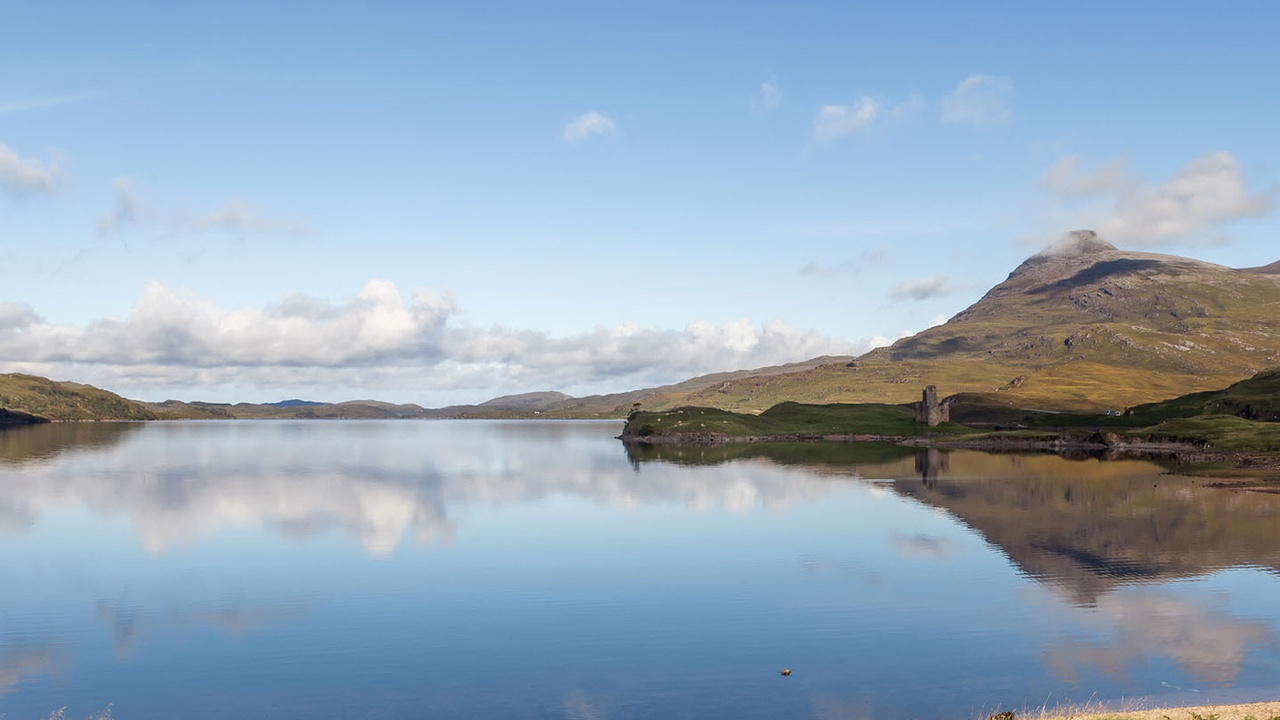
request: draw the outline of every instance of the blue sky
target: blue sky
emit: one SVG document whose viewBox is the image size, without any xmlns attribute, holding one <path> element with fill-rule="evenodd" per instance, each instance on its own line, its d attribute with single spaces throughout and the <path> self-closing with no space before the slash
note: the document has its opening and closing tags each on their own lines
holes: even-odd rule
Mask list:
<svg viewBox="0 0 1280 720">
<path fill-rule="evenodd" d="M 1280 150 L 1275 141 L 1278 6 L 1243 2 L 1224 9 L 1186 3 L 1011 4 L 685 3 L 370 3 L 78 4 L 5 3 L 8 32 L 0 51 L 0 367 L 93 382 L 134 397 L 272 400 L 289 394 L 328 399 L 370 396 L 435 405 L 548 387 L 576 393 L 627 389 L 713 371 L 858 351 L 953 315 L 1061 231 L 1094 226 L 1122 247 L 1185 254 L 1237 267 L 1280 260 L 1274 204 L 1280 177 Z"/>
</svg>

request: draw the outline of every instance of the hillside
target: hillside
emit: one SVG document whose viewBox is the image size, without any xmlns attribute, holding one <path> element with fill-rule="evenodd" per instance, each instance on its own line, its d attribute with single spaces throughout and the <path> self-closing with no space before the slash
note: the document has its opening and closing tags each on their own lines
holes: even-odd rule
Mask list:
<svg viewBox="0 0 1280 720">
<path fill-rule="evenodd" d="M 916 400 L 921 386 L 935 383 L 944 394 L 965 393 L 989 403 L 1060 410 L 1092 411 L 1119 409 L 1228 385 L 1280 364 L 1280 334 L 1272 327 L 1280 313 L 1280 264 L 1241 270 L 1171 255 L 1122 251 L 1088 231 L 1073 232 L 1063 244 L 1029 258 L 975 303 L 943 324 L 857 358 L 851 367 L 847 358 L 820 358 L 792 366 L 695 378 L 678 385 L 618 395 L 581 398 L 544 409 L 544 414 L 624 414 L 632 401 L 651 411 L 689 405 L 756 413 L 783 401 L 811 403 L 901 403 Z"/>
<path fill-rule="evenodd" d="M 1195 393 L 1156 403 L 1146 404 L 1132 408 L 1131 414 L 1139 418 L 1185 418 L 1202 415 L 1231 415 L 1249 420 L 1273 422 L 1280 421 L 1280 368 L 1261 372 L 1251 378 L 1241 381 L 1221 390 Z"/>
<path fill-rule="evenodd" d="M 142 404 L 126 399 L 107 391 L 83 384 L 55 381 L 40 377 L 15 373 L 0 375 L 0 424 L 24 424 L 29 422 L 112 420 L 147 420 L 157 418 L 156 414 Z"/>
</svg>

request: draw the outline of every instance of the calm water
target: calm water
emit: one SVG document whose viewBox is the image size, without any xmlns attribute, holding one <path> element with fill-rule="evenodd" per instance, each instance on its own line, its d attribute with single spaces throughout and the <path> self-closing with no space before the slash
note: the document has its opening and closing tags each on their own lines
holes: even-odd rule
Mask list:
<svg viewBox="0 0 1280 720">
<path fill-rule="evenodd" d="M 782 445 L 629 454 L 615 439 L 618 422 L 247 422 L 49 426 L 0 431 L 0 713 L 8 720 L 35 718 L 66 705 L 71 719 L 111 706 L 116 718 L 563 718 L 573 720 L 644 718 L 960 718 L 1000 708 L 1139 697 L 1176 704 L 1280 695 L 1280 495 L 1209 490 L 1148 463 L 908 451 L 884 446 Z"/>
</svg>

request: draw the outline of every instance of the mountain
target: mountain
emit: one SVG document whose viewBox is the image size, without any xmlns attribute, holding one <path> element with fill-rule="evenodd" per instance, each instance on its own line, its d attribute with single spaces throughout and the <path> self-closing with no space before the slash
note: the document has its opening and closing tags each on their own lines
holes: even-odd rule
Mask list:
<svg viewBox="0 0 1280 720">
<path fill-rule="evenodd" d="M 123 398 L 110 392 L 79 383 L 59 382 L 40 377 L 16 373 L 0 375 L 0 424 L 23 424 L 35 422 L 105 420 L 145 420 L 156 419 L 157 415 L 143 404 Z"/>
<path fill-rule="evenodd" d="M 1274 326 L 1280 313 L 1280 262 L 1260 268 L 1235 269 L 1178 256 L 1120 250 L 1090 231 L 1076 231 L 1059 244 L 1026 260 L 978 301 L 943 324 L 855 358 L 819 358 L 797 365 L 695 378 L 666 388 L 567 401 L 543 414 L 624 413 L 622 402 L 640 402 L 646 411 L 693 405 L 756 413 L 784 401 L 811 403 L 862 402 L 900 403 L 918 400 L 922 386 L 934 383 L 943 394 L 968 393 L 973 400 L 1023 407 L 1083 411 L 1117 409 L 1225 386 L 1250 377 L 1264 368 L 1280 366 L 1280 335 Z"/>
<path fill-rule="evenodd" d="M 311 407 L 326 405 L 327 403 L 297 399 L 290 399 L 269 403 L 264 403 L 262 405 L 280 408 Z"/>
</svg>

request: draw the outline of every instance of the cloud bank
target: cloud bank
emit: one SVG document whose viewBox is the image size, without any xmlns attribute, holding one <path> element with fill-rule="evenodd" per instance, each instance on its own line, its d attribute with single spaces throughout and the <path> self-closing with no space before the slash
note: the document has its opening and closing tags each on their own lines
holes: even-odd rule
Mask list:
<svg viewBox="0 0 1280 720">
<path fill-rule="evenodd" d="M 1079 156 L 1066 156 L 1048 168 L 1041 179 L 1043 186 L 1059 201 L 1076 204 L 1074 224 L 1095 228 L 1101 236 L 1111 241 L 1133 245 L 1155 246 L 1205 238 L 1237 220 L 1267 216 L 1275 207 L 1275 192 L 1251 190 L 1238 160 L 1228 152 L 1215 152 L 1190 162 L 1163 182 L 1151 182 L 1133 175 L 1123 160 L 1113 160 L 1092 171 L 1083 168 Z"/>
<path fill-rule="evenodd" d="M 103 317 L 82 327 L 48 323 L 27 305 L 0 302 L 0 369 L 75 379 L 131 392 L 153 388 L 193 388 L 199 386 L 305 387 L 445 391 L 472 389 L 490 394 L 502 390 L 558 388 L 573 391 L 622 390 L 680 380 L 696 374 L 781 364 L 829 354 L 850 355 L 870 350 L 873 338 L 850 341 L 794 328 L 779 319 L 759 325 L 744 319 L 717 325 L 697 321 L 680 330 L 647 329 L 628 323 L 559 338 L 543 332 L 495 327 L 481 329 L 456 325 L 458 306 L 451 294 L 417 290 L 407 301 L 392 282 L 372 280 L 352 299 L 336 304 L 297 294 L 264 308 L 225 309 L 211 301 L 157 282 L 149 283 L 126 318 Z"/>
</svg>

